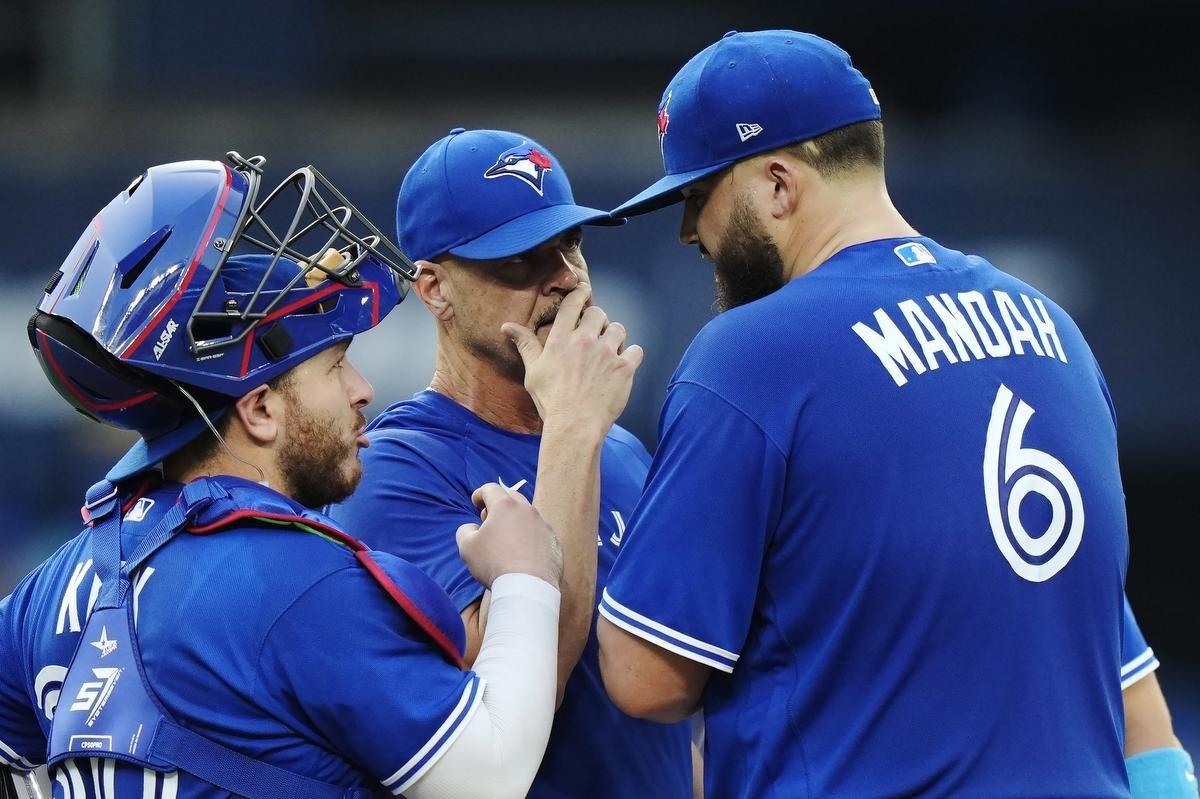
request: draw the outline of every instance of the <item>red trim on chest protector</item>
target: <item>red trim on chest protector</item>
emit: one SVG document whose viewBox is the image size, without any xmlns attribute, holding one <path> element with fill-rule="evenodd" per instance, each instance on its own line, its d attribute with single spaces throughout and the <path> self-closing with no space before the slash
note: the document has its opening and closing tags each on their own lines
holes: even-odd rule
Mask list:
<svg viewBox="0 0 1200 799">
<path fill-rule="evenodd" d="M 186 528 L 187 532 L 201 535 L 210 533 L 233 522 L 244 519 L 264 519 L 298 524 L 313 528 L 334 539 L 339 543 L 354 551 L 356 559 L 389 596 L 438 646 L 451 662 L 461 669 L 465 668 L 465 662 L 450 639 L 433 623 L 371 557 L 366 545 L 346 533 L 309 518 L 298 516 L 245 509 L 240 509 L 206 525 Z"/>
</svg>

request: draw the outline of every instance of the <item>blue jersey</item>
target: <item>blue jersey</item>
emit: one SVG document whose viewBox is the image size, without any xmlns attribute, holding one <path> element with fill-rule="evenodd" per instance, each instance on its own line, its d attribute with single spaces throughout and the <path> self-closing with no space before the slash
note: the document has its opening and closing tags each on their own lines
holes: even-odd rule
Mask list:
<svg viewBox="0 0 1200 799">
<path fill-rule="evenodd" d="M 454 533 L 463 523 L 478 522 L 479 516 L 469 497 L 483 483 L 500 482 L 532 499 L 541 437 L 508 432 L 491 425 L 436 391 L 426 391 L 388 408 L 369 427 L 370 448 L 363 450 L 364 480 L 352 497 L 330 513 L 375 548 L 395 553 L 425 569 L 448 593 L 461 611 L 481 598 L 484 588 L 473 579 L 458 553 Z M 548 748 L 529 795 L 535 799 L 551 797 L 691 797 L 691 772 L 688 724 L 660 725 L 627 717 L 610 702 L 602 684 L 594 626 L 580 661 L 567 683 L 563 702 L 556 715 Z M 602 448 L 597 594 L 624 541 L 626 519 L 639 499 L 650 457 L 634 436 L 615 426 Z"/>
<path fill-rule="evenodd" d="M 1141 631 L 1127 598 L 1124 603 L 1121 666 L 1121 689 L 1125 689 L 1157 669 L 1160 664 Z"/>
<path fill-rule="evenodd" d="M 599 609 L 614 625 L 713 668 L 704 697 L 707 795 L 722 797 L 1127 797 L 1121 692 L 1123 587 L 1128 549 L 1113 409 L 1102 376 L 1083 336 L 1065 312 L 1036 290 L 976 258 L 915 237 L 853 245 L 769 296 L 716 317 L 696 337 L 673 378 L 660 421 L 660 446 Z"/>
<path fill-rule="evenodd" d="M 238 522 L 212 535 L 180 535 L 150 557 L 131 577 L 132 608 L 146 681 L 173 719 L 220 745 L 316 781 L 401 795 L 439 756 L 479 703 L 481 679 L 455 666 L 356 560 L 352 550 L 323 535 L 264 524 Z M 115 683 L 107 700 L 86 688 L 77 696 L 59 695 L 75 649 L 116 647 L 106 628 L 95 640 L 80 640 L 101 588 L 91 560 L 91 530 L 86 530 L 33 572 L 0 605 L 0 762 L 25 769 L 45 762 L 52 718 L 57 714 L 100 713 L 104 702 L 116 707 L 136 673 Z M 234 796 L 181 771 L 159 773 L 123 762 L 77 757 L 63 762 L 51 773 L 57 799 L 113 799 L 140 795 L 165 799 Z M 121 552 L 131 552 L 179 497 L 181 486 L 167 483 L 125 506 Z M 234 486 L 245 483 L 234 478 L 216 478 Z"/>
</svg>

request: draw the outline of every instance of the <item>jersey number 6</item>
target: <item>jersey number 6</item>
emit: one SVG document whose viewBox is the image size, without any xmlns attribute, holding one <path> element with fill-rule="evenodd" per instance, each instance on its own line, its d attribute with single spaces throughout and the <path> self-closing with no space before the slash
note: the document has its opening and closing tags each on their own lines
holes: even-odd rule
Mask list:
<svg viewBox="0 0 1200 799">
<path fill-rule="evenodd" d="M 1015 397 L 1009 388 L 1002 384 L 996 395 L 987 432 L 983 468 L 984 493 L 989 521 L 995 541 L 1008 563 L 1019 576 L 1032 582 L 1046 581 L 1062 570 L 1078 550 L 1083 534 L 1085 514 L 1077 482 L 1062 462 L 1044 451 L 1022 446 L 1025 431 L 1035 412 L 1027 403 Z M 1039 494 L 1049 503 L 1051 517 L 1046 530 L 1032 535 L 1024 528 L 1020 514 L 1022 502 L 1031 494 Z"/>
</svg>

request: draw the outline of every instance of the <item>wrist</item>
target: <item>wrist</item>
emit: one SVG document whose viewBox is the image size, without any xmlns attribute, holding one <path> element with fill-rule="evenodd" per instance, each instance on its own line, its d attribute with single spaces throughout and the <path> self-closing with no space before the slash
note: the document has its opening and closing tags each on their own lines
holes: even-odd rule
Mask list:
<svg viewBox="0 0 1200 799">
<path fill-rule="evenodd" d="M 605 424 L 568 413 L 549 414 L 543 421 L 542 440 L 550 439 L 570 444 L 572 447 L 579 448 L 580 454 L 588 454 L 589 450 L 599 451 L 612 424 Z"/>
</svg>

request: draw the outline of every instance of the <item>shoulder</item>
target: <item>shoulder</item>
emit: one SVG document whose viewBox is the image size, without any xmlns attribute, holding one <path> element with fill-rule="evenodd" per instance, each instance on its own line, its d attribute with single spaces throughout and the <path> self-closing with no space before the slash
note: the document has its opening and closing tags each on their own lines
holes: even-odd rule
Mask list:
<svg viewBox="0 0 1200 799">
<path fill-rule="evenodd" d="M 803 368 L 808 358 L 812 336 L 806 331 L 820 328 L 811 319 L 805 320 L 796 305 L 804 300 L 797 297 L 802 279 L 790 283 L 769 296 L 748 304 L 723 312 L 706 324 L 690 344 L 673 377 L 669 389 L 673 392 L 680 384 L 694 384 L 752 416 L 760 406 L 768 406 L 777 402 L 776 387 L 791 387 L 808 372 Z"/>
<path fill-rule="evenodd" d="M 450 414 L 439 412 L 437 407 L 416 398 L 393 404 L 372 421 L 367 430 L 370 447 L 361 453 L 365 464 L 380 463 L 403 469 L 406 465 L 460 472 L 463 464 L 463 443 L 466 436 L 466 427 L 461 421 Z M 382 475 L 369 475 L 370 480 Z"/>
</svg>

